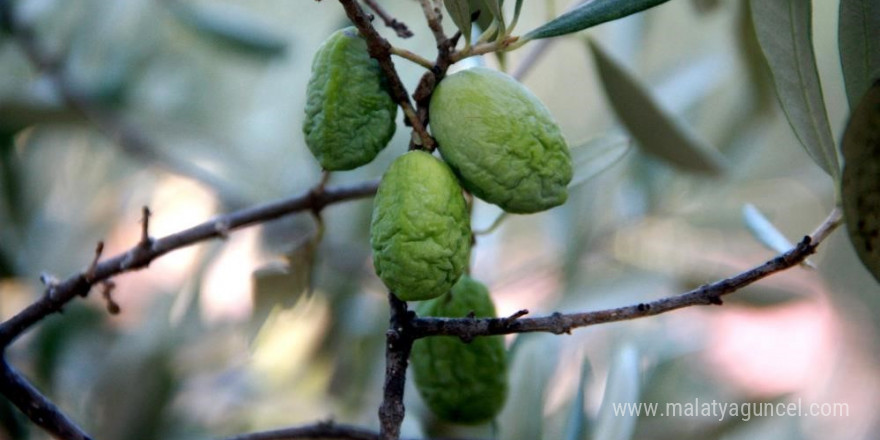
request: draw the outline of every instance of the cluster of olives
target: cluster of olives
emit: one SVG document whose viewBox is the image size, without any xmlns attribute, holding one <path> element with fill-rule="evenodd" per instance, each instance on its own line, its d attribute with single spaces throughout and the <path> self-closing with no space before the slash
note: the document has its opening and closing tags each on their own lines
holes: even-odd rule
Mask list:
<svg viewBox="0 0 880 440">
<path fill-rule="evenodd" d="M 472 312 L 478 317 L 495 317 L 495 310 L 486 287 L 465 275 L 472 240 L 468 208 L 462 189 L 511 213 L 534 213 L 564 204 L 572 174 L 571 158 L 565 140 L 547 108 L 521 84 L 505 74 L 485 68 L 475 68 L 450 75 L 438 83 L 430 102 L 430 131 L 436 139 L 442 160 L 425 151 L 411 151 L 397 158 L 385 173 L 375 196 L 371 228 L 374 269 L 387 288 L 403 301 L 423 301 L 416 310 L 423 316 L 465 317 Z M 325 170 L 349 170 L 370 162 L 388 143 L 395 130 L 396 106 L 387 91 L 377 62 L 369 57 L 365 42 L 354 27 L 337 31 L 321 46 L 315 56 L 307 92 L 306 118 L 303 129 L 308 147 Z M 501 337 L 483 337 L 466 344 L 456 337 L 439 337 L 417 340 L 411 352 L 415 381 L 428 406 L 441 418 L 460 423 L 478 423 L 493 418 L 502 407 L 507 391 L 505 353 Z"/>
</svg>

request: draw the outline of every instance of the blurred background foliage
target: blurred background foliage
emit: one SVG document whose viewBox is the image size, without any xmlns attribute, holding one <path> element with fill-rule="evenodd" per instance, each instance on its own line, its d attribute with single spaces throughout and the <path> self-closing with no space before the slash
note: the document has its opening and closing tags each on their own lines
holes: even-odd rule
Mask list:
<svg viewBox="0 0 880 440">
<path fill-rule="evenodd" d="M 140 206 L 152 208 L 151 234 L 165 236 L 224 212 L 304 192 L 321 176 L 300 135 L 304 96 L 313 52 L 325 37 L 348 22 L 336 2 L 261 0 L 19 0 L 14 5 L 49 50 L 63 55 L 70 84 L 100 107 L 113 112 L 154 141 L 140 150 L 121 148 L 64 104 L 52 81 L 31 66 L 10 37 L 0 37 L 0 313 L 5 320 L 43 293 L 38 277 L 45 271 L 61 279 L 87 266 L 97 240 L 106 240 L 106 256 L 126 250 L 138 240 Z M 772 257 L 742 222 L 744 205 L 752 204 L 793 242 L 819 224 L 834 204 L 834 184 L 802 150 L 778 106 L 742 0 L 680 0 L 585 32 L 676 116 L 723 156 L 723 170 L 715 175 L 687 172 L 632 147 L 610 108 L 584 35 L 555 39 L 521 80 L 549 106 L 570 141 L 578 167 L 568 204 L 540 215 L 510 216 L 495 231 L 477 237 L 471 274 L 489 284 L 502 316 L 527 307 L 532 315 L 590 310 L 657 299 L 739 272 Z M 323 216 L 326 230 L 318 244 L 316 222 L 307 214 L 278 220 L 160 258 L 147 269 L 118 277 L 115 297 L 123 313 L 109 316 L 98 294 L 70 304 L 63 315 L 47 318 L 10 349 L 10 360 L 97 439 L 198 439 L 330 419 L 377 428 L 387 310 L 384 288 L 372 272 L 368 242 L 369 200 L 328 207 Z M 454 428 L 432 419 L 413 388 L 408 389 L 404 436 L 457 435 L 511 439 L 738 438 L 872 438 L 877 430 L 880 288 L 857 259 L 844 233 L 837 231 L 812 258 L 818 269 L 795 268 L 727 298 L 724 307 L 694 308 L 642 320 L 580 329 L 569 336 L 511 335 L 511 396 L 495 427 Z M 690 402 L 694 401 L 847 403 L 846 417 L 678 418 L 614 416 L 609 402 Z M 836 49 L 837 1 L 814 1 L 815 50 L 834 137 L 839 140 L 848 112 Z M 416 34 L 404 41 L 377 25 L 390 42 L 433 59 L 435 52 L 417 1 L 391 0 L 380 2 Z M 330 185 L 376 178 L 408 144 L 408 132 L 401 122 L 394 140 L 374 163 L 354 171 L 332 174 Z M 0 405 L 0 439 L 45 438 L 4 401 Z M 525 2 L 519 32 L 534 28 L 568 7 L 565 1 Z M 475 229 L 486 229 L 501 212 L 477 200 L 473 220 Z M 395 59 L 404 82 L 413 89 L 423 71 L 405 60 Z M 504 68 L 514 70 L 538 42 L 504 56 Z M 498 56 L 466 61 L 498 67 Z"/>
</svg>

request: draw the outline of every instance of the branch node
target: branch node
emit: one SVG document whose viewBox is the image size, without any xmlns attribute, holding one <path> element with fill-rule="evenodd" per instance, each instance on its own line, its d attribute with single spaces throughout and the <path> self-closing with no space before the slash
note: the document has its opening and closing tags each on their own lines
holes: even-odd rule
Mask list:
<svg viewBox="0 0 880 440">
<path fill-rule="evenodd" d="M 709 304 L 714 305 L 719 305 L 717 306 L 723 305 L 723 301 L 720 295 L 711 295 L 707 297 Z"/>
<path fill-rule="evenodd" d="M 214 222 L 214 229 L 215 231 L 221 239 L 228 239 L 231 229 L 229 222 L 221 219 Z"/>
<path fill-rule="evenodd" d="M 571 334 L 571 326 L 566 323 L 564 315 L 559 312 L 554 312 L 551 316 L 554 325 L 552 331 L 553 333 L 558 335 L 563 334 Z"/>
<path fill-rule="evenodd" d="M 646 312 L 650 310 L 651 309 L 651 305 L 646 303 L 639 303 L 637 306 L 637 310 L 640 312 Z"/>
</svg>

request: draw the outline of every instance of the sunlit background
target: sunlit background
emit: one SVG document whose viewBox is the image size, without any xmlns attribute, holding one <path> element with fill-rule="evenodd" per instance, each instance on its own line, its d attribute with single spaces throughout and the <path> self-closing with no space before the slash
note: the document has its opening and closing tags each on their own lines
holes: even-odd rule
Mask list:
<svg viewBox="0 0 880 440">
<path fill-rule="evenodd" d="M 778 105 L 741 0 L 676 0 L 642 14 L 554 41 L 521 80 L 550 108 L 569 140 L 577 166 L 568 203 L 545 213 L 507 217 L 495 231 L 478 236 L 470 271 L 489 286 L 501 316 L 527 307 L 533 316 L 634 304 L 667 296 L 746 270 L 774 256 L 743 224 L 743 205 L 752 204 L 794 243 L 820 224 L 834 205 L 835 186 L 799 145 Z M 49 79 L 33 69 L 11 38 L 0 36 L 0 133 L 3 137 L 0 177 L 0 314 L 6 320 L 42 294 L 41 272 L 62 279 L 88 266 L 98 240 L 106 241 L 105 256 L 120 254 L 139 241 L 141 206 L 150 206 L 152 236 L 164 236 L 230 211 L 302 193 L 320 180 L 321 170 L 306 148 L 300 129 L 311 58 L 321 41 L 348 21 L 337 1 L 22 0 L 14 2 L 49 50 L 66 54 L 71 83 L 153 141 L 147 152 L 122 148 L 62 104 Z M 382 382 L 387 307 L 384 287 L 372 272 L 368 237 L 371 202 L 363 200 L 328 207 L 322 215 L 327 229 L 315 247 L 316 225 L 309 213 L 288 217 L 166 255 L 143 270 L 117 277 L 114 298 L 123 312 L 111 317 L 97 292 L 40 323 L 10 348 L 9 359 L 88 432 L 100 439 L 200 439 L 332 419 L 376 429 Z M 860 263 L 841 228 L 811 258 L 816 268 L 795 267 L 726 298 L 724 306 L 691 308 L 649 318 L 577 330 L 571 335 L 511 335 L 510 397 L 497 422 L 497 438 L 784 439 L 875 438 L 877 429 L 880 288 Z M 593 158 L 628 145 L 626 132 L 615 120 L 584 38 L 587 34 L 635 74 L 663 105 L 723 154 L 727 166 L 719 177 L 691 174 L 647 155 L 634 145 L 600 174 Z M 613 416 L 607 402 L 691 402 L 695 401 L 845 403 L 848 415 L 827 417 L 640 417 Z M 837 0 L 813 1 L 815 50 L 835 140 L 840 138 L 848 110 L 837 53 Z M 492 436 L 492 427 L 457 428 L 434 420 L 409 384 L 404 436 Z M 434 59 L 434 43 L 415 0 L 379 2 L 416 33 L 404 41 L 377 23 L 392 43 Z M 393 158 L 405 151 L 410 136 L 400 117 L 396 136 L 375 162 L 357 170 L 331 174 L 330 186 L 378 178 Z M 7 402 L 0 403 L 0 439 L 45 438 Z M 518 29 L 524 33 L 567 8 L 565 1 L 527 2 Z M 536 44 L 530 44 L 500 59 L 492 54 L 466 62 L 514 71 Z M 476 200 L 472 222 L 475 230 L 487 230 L 501 210 Z M 396 58 L 404 83 L 413 90 L 423 68 Z"/>
</svg>

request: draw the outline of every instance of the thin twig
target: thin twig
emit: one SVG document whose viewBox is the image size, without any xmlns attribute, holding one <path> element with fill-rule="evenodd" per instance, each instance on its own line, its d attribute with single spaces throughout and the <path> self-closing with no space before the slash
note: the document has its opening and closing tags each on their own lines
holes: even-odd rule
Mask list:
<svg viewBox="0 0 880 440">
<path fill-rule="evenodd" d="M 0 358 L 0 391 L 8 400 L 22 411 L 33 422 L 57 438 L 67 440 L 89 440 L 92 438 L 78 426 L 64 415 L 49 399 L 44 396 L 7 363 L 5 359 Z"/>
<path fill-rule="evenodd" d="M 399 37 L 404 38 L 408 38 L 413 36 L 413 33 L 409 29 L 406 24 L 393 17 L 389 14 L 379 5 L 373 0 L 364 0 L 364 3 L 382 19 L 386 26 L 394 30 Z"/>
<path fill-rule="evenodd" d="M 379 440 L 379 432 L 352 425 L 340 424 L 330 421 L 325 421 L 293 427 L 249 433 L 228 437 L 220 440 L 302 440 L 306 439 L 347 440 Z M 471 438 L 456 437 L 456 440 L 479 440 Z M 432 437 L 432 440 L 450 440 L 452 439 Z"/>
<path fill-rule="evenodd" d="M 398 299 L 393 293 L 389 292 L 388 297 L 390 308 L 390 326 L 386 333 L 386 365 L 383 392 L 383 400 L 379 409 L 380 429 L 379 440 L 397 440 L 400 436 L 400 430 L 405 414 L 405 409 L 403 401 L 408 360 L 414 339 L 409 335 L 413 334 L 408 327 L 412 315 L 407 310 L 406 303 Z"/>
<path fill-rule="evenodd" d="M 400 48 L 401 47 L 391 46 L 391 52 L 392 54 L 408 60 L 413 62 L 427 69 L 432 69 L 434 65 L 432 61 L 406 49 Z"/>
<path fill-rule="evenodd" d="M 825 220 L 810 236 L 813 242 L 823 242 L 843 221 L 843 214 L 842 209 L 838 206 L 836 206 Z"/>
<path fill-rule="evenodd" d="M 361 7 L 356 0 L 339 0 L 344 8 L 349 19 L 358 29 L 361 35 L 365 38 L 370 56 L 378 61 L 380 68 L 388 81 L 389 91 L 392 97 L 402 109 L 407 120 L 417 135 L 418 139 L 413 139 L 419 148 L 423 148 L 430 151 L 434 149 L 434 140 L 428 133 L 425 125 L 418 116 L 409 99 L 408 93 L 397 72 L 391 57 L 391 44 L 379 34 L 372 25 L 369 17 Z"/>
<path fill-rule="evenodd" d="M 47 294 L 8 320 L 0 324 L 0 348 L 5 348 L 26 330 L 50 314 L 60 311 L 62 307 L 76 296 L 86 294 L 94 284 L 123 273 L 145 267 L 157 258 L 169 252 L 204 241 L 215 238 L 221 238 L 231 230 L 261 223 L 293 213 L 302 211 L 320 209 L 328 205 L 344 201 L 372 196 L 378 187 L 378 181 L 366 181 L 358 184 L 326 188 L 317 195 L 310 191 L 295 197 L 245 209 L 221 216 L 185 230 L 151 241 L 149 248 L 139 244 L 128 251 L 97 264 L 89 278 L 86 270 L 47 288 Z"/>
<path fill-rule="evenodd" d="M 360 440 L 377 440 L 380 436 L 374 431 L 360 427 L 342 424 L 338 424 L 333 422 L 319 422 L 313 424 L 274 430 L 243 434 L 225 438 L 224 440 L 285 440 L 308 439 L 337 439 Z"/>
<path fill-rule="evenodd" d="M 723 279 L 679 295 L 639 304 L 591 312 L 566 314 L 556 313 L 549 316 L 511 320 L 507 318 L 416 318 L 410 321 L 409 325 L 413 332 L 412 338 L 419 338 L 438 335 L 455 335 L 466 339 L 479 336 L 531 332 L 548 332 L 556 334 L 570 333 L 573 329 L 587 326 L 634 319 L 655 315 L 686 307 L 698 305 L 720 305 L 722 296 L 736 291 L 765 277 L 797 265 L 814 252 L 820 242 L 814 242 L 807 236 L 791 250 L 756 267 L 729 278 Z"/>
<path fill-rule="evenodd" d="M 442 13 L 439 2 L 432 2 L 429 0 L 419 0 L 429 28 L 434 36 L 438 49 L 446 45 L 448 39 L 443 31 L 442 22 Z"/>
</svg>

